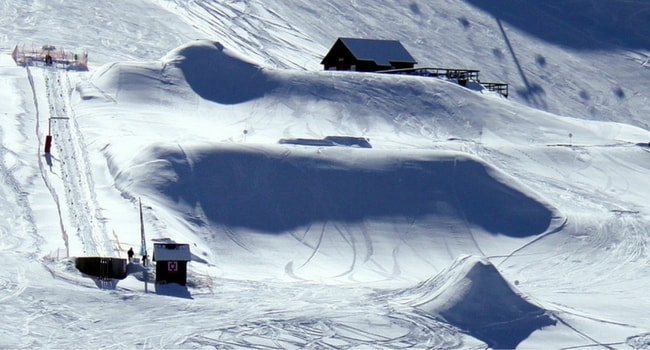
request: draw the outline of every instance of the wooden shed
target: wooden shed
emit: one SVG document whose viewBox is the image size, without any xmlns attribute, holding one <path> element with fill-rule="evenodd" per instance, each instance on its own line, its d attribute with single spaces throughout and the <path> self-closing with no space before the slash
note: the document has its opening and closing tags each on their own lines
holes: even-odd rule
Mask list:
<svg viewBox="0 0 650 350">
<path fill-rule="evenodd" d="M 184 244 L 172 242 L 167 242 L 163 243 L 154 243 L 153 259 L 156 263 L 156 283 L 176 283 L 185 286 L 187 279 L 187 264 L 191 259 L 190 249 L 188 244 Z"/>
<path fill-rule="evenodd" d="M 325 70 L 338 70 L 351 71 L 374 72 L 384 70 L 413 68 L 417 62 L 398 40 L 358 39 L 360 38 L 338 38 L 332 47 L 322 60 Z"/>
</svg>

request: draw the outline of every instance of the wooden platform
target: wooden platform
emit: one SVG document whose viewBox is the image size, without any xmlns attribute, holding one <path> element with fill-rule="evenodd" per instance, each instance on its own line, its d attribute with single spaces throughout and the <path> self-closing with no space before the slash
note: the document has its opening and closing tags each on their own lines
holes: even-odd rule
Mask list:
<svg viewBox="0 0 650 350">
<path fill-rule="evenodd" d="M 377 73 L 391 74 L 412 75 L 445 79 L 457 79 L 460 85 L 464 85 L 468 82 L 475 82 L 480 84 L 488 90 L 497 92 L 507 98 L 509 93 L 507 83 L 495 82 L 480 82 L 479 75 L 480 70 L 473 69 L 455 68 L 425 67 L 419 67 L 417 68 L 395 69 L 389 70 L 377 71 Z"/>
</svg>

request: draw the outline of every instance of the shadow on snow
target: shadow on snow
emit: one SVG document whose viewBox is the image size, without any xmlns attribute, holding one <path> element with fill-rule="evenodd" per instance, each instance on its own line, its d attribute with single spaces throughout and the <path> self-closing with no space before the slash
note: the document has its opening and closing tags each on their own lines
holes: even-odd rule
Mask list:
<svg viewBox="0 0 650 350">
<path fill-rule="evenodd" d="M 602 1 L 578 0 L 569 2 L 560 0 L 504 2 L 498 1 L 464 0 L 468 3 L 489 13 L 497 20 L 501 20 L 523 31 L 550 43 L 576 49 L 600 50 L 609 48 L 642 49 L 648 49 L 650 45 L 650 14 L 650 4 L 638 1 L 618 0 Z"/>
<path fill-rule="evenodd" d="M 224 48 L 222 44 L 205 40 L 198 41 L 189 43 L 171 52 L 166 56 L 165 60 L 180 69 L 187 83 L 195 93 L 207 100 L 223 104 L 235 104 L 261 97 L 268 91 L 273 89 L 275 84 L 268 80 L 262 72 L 260 67 L 235 54 Z"/>
<path fill-rule="evenodd" d="M 553 210 L 522 192 L 498 180 L 499 173 L 478 160 L 462 154 L 426 152 L 417 156 L 338 147 L 316 152 L 314 148 L 283 146 L 267 147 L 262 150 L 237 146 L 218 146 L 210 148 L 185 149 L 159 147 L 148 149 L 153 154 L 145 154 L 140 171 L 155 172 L 157 178 L 148 180 L 147 186 L 154 185 L 156 189 L 174 201 L 187 203 L 194 208 L 200 207 L 208 220 L 234 227 L 248 228 L 270 233 L 280 233 L 315 222 L 333 221 L 352 222 L 392 217 L 418 218 L 432 215 L 453 216 L 491 232 L 516 237 L 523 237 L 542 233 L 548 228 L 553 216 Z M 134 173 L 133 179 L 140 178 Z"/>
</svg>

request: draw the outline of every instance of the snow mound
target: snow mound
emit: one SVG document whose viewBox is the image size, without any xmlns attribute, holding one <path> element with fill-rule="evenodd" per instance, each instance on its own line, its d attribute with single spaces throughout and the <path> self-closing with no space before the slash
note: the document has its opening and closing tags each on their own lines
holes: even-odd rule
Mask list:
<svg viewBox="0 0 650 350">
<path fill-rule="evenodd" d="M 100 67 L 94 72 L 89 80 L 81 82 L 77 87 L 81 99 L 86 100 L 97 98 L 111 101 L 134 102 L 144 104 L 165 105 L 172 106 L 180 102 L 194 99 L 195 94 L 206 100 L 223 104 L 235 104 L 261 97 L 276 85 L 267 78 L 260 67 L 233 52 L 217 42 L 196 39 L 171 51 L 159 61 L 141 62 L 114 62 Z"/>
<path fill-rule="evenodd" d="M 220 43 L 206 40 L 197 40 L 186 44 L 170 52 L 161 60 L 167 65 L 179 68 L 191 89 L 204 99 L 223 104 L 234 104 L 243 102 L 263 96 L 265 92 L 273 88 L 274 84 L 267 79 L 258 65 L 249 61 L 245 58 L 226 48 Z"/>
<path fill-rule="evenodd" d="M 495 348 L 515 348 L 534 331 L 546 326 L 555 325 L 556 321 L 549 316 L 547 311 L 529 302 L 509 283 L 503 278 L 499 272 L 487 259 L 474 256 L 465 256 L 456 260 L 446 271 L 406 292 L 409 296 L 413 297 L 409 303 L 415 307 L 442 318 L 447 322 L 467 332 Z"/>
<path fill-rule="evenodd" d="M 117 176 L 116 181 L 124 190 L 150 193 L 155 196 L 162 194 L 168 201 L 175 203 L 190 203 L 191 208 L 199 208 L 208 222 L 272 233 L 280 233 L 317 222 L 334 221 L 351 223 L 384 218 L 409 217 L 455 217 L 492 233 L 518 237 L 525 237 L 545 233 L 555 216 L 554 209 L 520 187 L 511 179 L 506 181 L 503 174 L 478 159 L 463 153 L 432 151 L 407 153 L 351 147 L 297 148 L 290 145 L 243 145 L 214 143 L 193 146 L 157 145 L 147 148 L 136 156 L 132 165 Z"/>
<path fill-rule="evenodd" d="M 173 96 L 180 99 L 186 98 L 189 91 L 187 87 L 183 85 L 182 79 L 169 74 L 165 74 L 165 68 L 161 62 L 117 62 L 100 67 L 92 73 L 90 78 L 77 84 L 76 88 L 82 101 L 96 99 L 107 102 L 132 102 L 142 104 L 169 106 L 174 105 L 175 100 L 168 97 Z"/>
</svg>

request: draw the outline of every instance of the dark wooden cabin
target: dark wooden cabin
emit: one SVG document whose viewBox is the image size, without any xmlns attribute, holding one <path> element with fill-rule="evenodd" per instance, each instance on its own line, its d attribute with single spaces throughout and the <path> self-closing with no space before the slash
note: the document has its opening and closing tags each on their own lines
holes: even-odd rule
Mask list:
<svg viewBox="0 0 650 350">
<path fill-rule="evenodd" d="M 172 242 L 168 242 L 164 243 L 154 243 L 153 261 L 156 261 L 156 283 L 176 283 L 185 286 L 187 279 L 187 264 L 191 259 L 190 249 L 188 244 L 184 244 Z"/>
<path fill-rule="evenodd" d="M 395 40 L 362 39 L 354 38 L 338 38 L 330 50 L 320 63 L 324 65 L 324 70 L 337 70 L 350 71 L 373 72 L 384 70 L 413 68 L 417 63 L 415 60 L 399 41 Z"/>
</svg>

